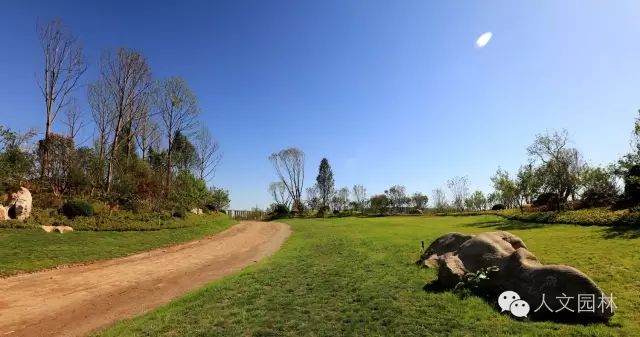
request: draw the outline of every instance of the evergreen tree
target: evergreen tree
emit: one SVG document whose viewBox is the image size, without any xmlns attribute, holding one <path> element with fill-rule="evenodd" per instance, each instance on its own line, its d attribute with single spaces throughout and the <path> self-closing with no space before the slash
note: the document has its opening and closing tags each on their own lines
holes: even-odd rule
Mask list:
<svg viewBox="0 0 640 337">
<path fill-rule="evenodd" d="M 333 173 L 328 161 L 326 158 L 323 158 L 320 163 L 318 177 L 317 175 L 316 182 L 319 193 L 321 205 L 321 211 L 328 209 L 329 203 L 334 192 L 334 182 Z"/>
</svg>

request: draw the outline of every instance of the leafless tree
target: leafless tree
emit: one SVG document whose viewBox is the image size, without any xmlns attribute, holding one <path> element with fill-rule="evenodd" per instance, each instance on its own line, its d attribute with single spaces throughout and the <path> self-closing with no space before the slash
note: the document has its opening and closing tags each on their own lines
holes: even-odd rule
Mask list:
<svg viewBox="0 0 640 337">
<path fill-rule="evenodd" d="M 439 188 L 437 188 L 432 191 L 432 195 L 434 206 L 436 210 L 441 211 L 447 208 L 447 203 L 446 194 L 443 189 Z"/>
<path fill-rule="evenodd" d="M 334 210 L 341 211 L 345 210 L 349 203 L 349 188 L 345 187 L 342 188 L 337 190 L 331 200 L 332 207 Z"/>
<path fill-rule="evenodd" d="M 291 201 L 290 196 L 284 183 L 278 181 L 276 182 L 272 182 L 269 187 L 269 192 L 272 196 L 276 204 L 282 204 L 288 207 Z"/>
<path fill-rule="evenodd" d="M 68 31 L 60 19 L 55 19 L 42 26 L 38 21 L 36 28 L 44 57 L 44 72 L 42 80 L 38 84 L 44 99 L 46 116 L 45 133 L 42 151 L 41 176 L 45 176 L 49 161 L 49 152 L 48 145 L 52 125 L 60 111 L 68 102 L 69 95 L 77 85 L 80 78 L 87 68 L 83 56 L 82 47 L 70 31 Z"/>
<path fill-rule="evenodd" d="M 148 157 L 150 149 L 153 149 L 158 147 L 162 135 L 159 127 L 157 123 L 152 119 L 150 114 L 143 114 L 140 119 L 137 120 L 135 130 L 136 128 L 135 136 L 136 144 L 140 150 L 142 159 L 146 160 Z"/>
<path fill-rule="evenodd" d="M 114 166 L 117 159 L 117 150 L 122 141 L 131 141 L 130 133 L 132 128 L 135 114 L 146 99 L 152 84 L 151 79 L 151 71 L 144 56 L 138 52 L 124 48 L 120 48 L 116 51 L 103 53 L 101 61 L 101 76 L 109 91 L 113 104 L 114 117 L 113 134 L 109 151 L 109 158 L 107 167 L 106 190 L 110 192 Z"/>
<path fill-rule="evenodd" d="M 154 93 L 154 104 L 162 123 L 163 131 L 168 143 L 167 156 L 167 175 L 166 180 L 167 186 L 170 184 L 172 172 L 172 160 L 173 142 L 175 134 L 179 132 L 186 136 L 195 125 L 197 116 L 200 110 L 197 99 L 185 81 L 179 77 L 172 77 L 167 79 L 158 81 Z"/>
<path fill-rule="evenodd" d="M 98 153 L 100 159 L 104 159 L 107 151 L 106 148 L 113 131 L 115 103 L 111 92 L 107 84 L 104 80 L 99 80 L 89 84 L 88 88 L 87 97 L 92 117 L 97 135 L 95 140 Z"/>
<path fill-rule="evenodd" d="M 362 185 L 354 185 L 352 189 L 352 193 L 354 198 L 355 203 L 357 204 L 360 211 L 365 211 L 367 200 L 368 202 L 366 188 Z"/>
<path fill-rule="evenodd" d="M 73 139 L 75 144 L 79 144 L 76 139 L 76 137 L 80 131 L 82 129 L 86 126 L 85 122 L 82 118 L 82 111 L 76 99 L 72 98 L 67 105 L 64 110 L 64 115 L 65 119 L 63 122 L 67 127 L 67 134 L 69 138 Z"/>
<path fill-rule="evenodd" d="M 469 184 L 467 176 L 463 177 L 457 176 L 448 180 L 447 185 L 451 192 L 453 205 L 456 209 L 461 211 L 464 210 L 465 205 L 464 203 L 467 198 L 469 194 Z"/>
<path fill-rule="evenodd" d="M 289 148 L 272 154 L 269 158 L 273 165 L 279 178 L 285 185 L 292 199 L 292 210 L 297 211 L 303 211 L 303 206 L 301 198 L 304 181 L 304 152 L 297 148 Z"/>
<path fill-rule="evenodd" d="M 196 165 L 200 179 L 206 180 L 216 173 L 215 171 L 222 157 L 219 144 L 212 136 L 208 128 L 204 126 L 202 126 L 195 135 L 194 140 L 195 140 L 194 145 L 198 156 Z"/>
</svg>

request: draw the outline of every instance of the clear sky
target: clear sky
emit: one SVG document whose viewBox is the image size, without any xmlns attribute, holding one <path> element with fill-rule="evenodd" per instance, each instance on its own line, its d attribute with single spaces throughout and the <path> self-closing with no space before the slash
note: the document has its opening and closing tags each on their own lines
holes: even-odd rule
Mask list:
<svg viewBox="0 0 640 337">
<path fill-rule="evenodd" d="M 84 44 L 89 66 L 76 95 L 86 109 L 86 83 L 96 79 L 101 49 L 127 46 L 144 52 L 156 77 L 182 75 L 200 99 L 203 123 L 207 124 L 223 147 L 224 159 L 211 183 L 230 190 L 233 208 L 265 207 L 271 202 L 266 186 L 277 178 L 267 158 L 270 153 L 294 145 L 306 152 L 306 186 L 313 184 L 320 159 L 327 156 L 333 168 L 337 187 L 364 184 L 371 195 L 395 184 L 405 185 L 409 192 L 420 191 L 428 193 L 454 175 L 468 175 L 473 188 L 490 191 L 490 177 L 499 166 L 512 172 L 526 161 L 526 149 L 537 133 L 565 127 L 590 164 L 607 164 L 629 150 L 631 126 L 640 104 L 640 1 L 354 1 L 147 1 L 0 1 L 0 124 L 19 129 L 44 128 L 44 105 L 35 81 L 43 64 L 35 30 L 36 19 L 60 17 Z M 474 46 L 476 38 L 489 30 L 494 37 L 482 50 Z M 59 120 L 54 128 L 63 128 Z"/>
</svg>

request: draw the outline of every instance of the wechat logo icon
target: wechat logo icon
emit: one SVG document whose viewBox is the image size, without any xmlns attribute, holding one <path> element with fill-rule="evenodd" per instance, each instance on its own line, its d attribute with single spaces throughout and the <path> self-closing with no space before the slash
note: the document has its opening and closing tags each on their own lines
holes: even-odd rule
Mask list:
<svg viewBox="0 0 640 337">
<path fill-rule="evenodd" d="M 512 315 L 519 318 L 526 317 L 529 312 L 530 308 L 528 303 L 520 298 L 519 294 L 513 291 L 506 291 L 499 295 L 498 302 L 499 306 L 502 312 L 506 311 L 511 312 Z"/>
</svg>

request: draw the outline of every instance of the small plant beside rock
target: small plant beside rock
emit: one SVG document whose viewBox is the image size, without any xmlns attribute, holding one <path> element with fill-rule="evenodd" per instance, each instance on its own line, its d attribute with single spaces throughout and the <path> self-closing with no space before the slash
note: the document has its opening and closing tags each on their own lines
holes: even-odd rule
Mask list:
<svg viewBox="0 0 640 337">
<path fill-rule="evenodd" d="M 490 275 L 500 270 L 497 266 L 492 266 L 485 268 L 481 268 L 475 272 L 468 272 L 463 276 L 461 281 L 457 284 L 455 286 L 452 291 L 461 298 L 465 298 L 474 295 L 485 298 L 489 297 L 488 287 L 487 286 L 491 276 Z"/>
</svg>

